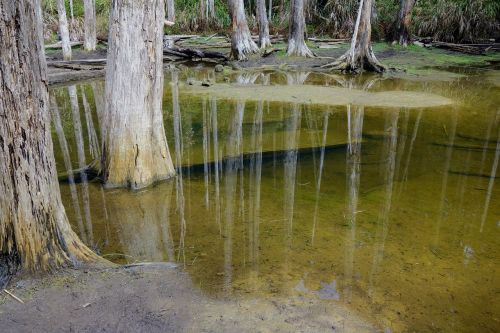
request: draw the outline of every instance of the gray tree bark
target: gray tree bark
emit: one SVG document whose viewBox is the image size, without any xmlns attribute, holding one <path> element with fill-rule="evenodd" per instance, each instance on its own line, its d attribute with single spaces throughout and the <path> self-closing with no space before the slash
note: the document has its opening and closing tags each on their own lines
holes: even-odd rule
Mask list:
<svg viewBox="0 0 500 333">
<path fill-rule="evenodd" d="M 96 49 L 97 42 L 96 31 L 96 21 L 95 4 L 95 0 L 84 0 L 84 49 L 87 51 L 92 51 Z"/>
<path fill-rule="evenodd" d="M 175 22 L 175 5 L 174 0 L 166 0 L 166 16 L 168 21 Z"/>
<path fill-rule="evenodd" d="M 350 48 L 342 57 L 332 63 L 322 66 L 325 68 L 330 68 L 333 70 L 339 70 L 343 72 L 359 73 L 365 70 L 367 71 L 382 72 L 386 69 L 376 58 L 371 45 L 371 21 L 372 11 L 374 4 L 373 0 L 360 0 L 359 10 Z"/>
<path fill-rule="evenodd" d="M 415 3 L 415 0 L 401 0 L 400 5 L 400 9 L 398 17 L 398 35 L 399 33 L 398 40 L 399 44 L 405 47 L 407 47 L 408 42 L 410 37 L 411 13 Z"/>
<path fill-rule="evenodd" d="M 305 27 L 304 4 L 304 0 L 290 0 L 291 9 L 289 27 L 289 35 L 287 51 L 288 55 L 309 57 L 313 57 L 315 56 L 311 50 L 307 46 L 305 42 Z"/>
<path fill-rule="evenodd" d="M 245 14 L 244 5 L 243 0 L 228 0 L 229 8 L 231 19 L 232 32 L 231 41 L 231 58 L 239 60 L 243 60 L 247 59 L 247 55 L 258 52 L 258 47 L 253 41 L 248 26 Z"/>
<path fill-rule="evenodd" d="M 171 178 L 175 173 L 166 139 L 163 122 L 162 107 L 163 85 L 163 48 L 164 0 L 113 0 L 110 17 L 110 28 L 106 80 L 106 106 L 103 124 L 104 132 L 102 155 L 103 178 L 107 187 L 129 187 L 133 189 L 140 189 L 155 182 Z"/>
<path fill-rule="evenodd" d="M 207 0 L 200 0 L 200 21 L 203 28 L 206 25 L 208 16 L 207 10 L 208 12 L 208 7 Z"/>
<path fill-rule="evenodd" d="M 36 17 L 38 1 L 16 0 L 0 0 L 0 92 L 0 173 L 5 176 L 0 178 L 0 257 L 33 271 L 46 270 L 61 265 L 78 261 L 90 261 L 98 258 L 79 239 L 71 229 L 61 200 L 54 159 L 48 108 L 48 91 L 45 60 L 40 27 L 41 17 Z"/>
<path fill-rule="evenodd" d="M 214 0 L 207 0 L 208 4 L 208 14 L 211 19 L 215 18 L 215 4 Z"/>
<path fill-rule="evenodd" d="M 57 6 L 59 21 L 59 31 L 61 39 L 63 56 L 64 60 L 71 60 L 72 56 L 72 52 L 70 43 L 70 39 L 68 23 L 66 13 L 65 4 L 65 0 L 57 0 Z"/>
<path fill-rule="evenodd" d="M 265 48 L 271 46 L 271 43 L 269 33 L 269 24 L 267 16 L 265 0 L 256 0 L 256 6 L 257 18 L 259 29 L 259 44 L 260 48 Z"/>
</svg>

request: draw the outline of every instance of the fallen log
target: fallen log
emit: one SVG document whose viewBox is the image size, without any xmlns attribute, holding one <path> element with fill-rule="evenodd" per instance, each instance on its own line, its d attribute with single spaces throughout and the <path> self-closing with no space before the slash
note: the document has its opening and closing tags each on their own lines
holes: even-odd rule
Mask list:
<svg viewBox="0 0 500 333">
<path fill-rule="evenodd" d="M 59 64 L 52 64 L 51 67 L 67 69 L 78 71 L 95 70 L 103 70 L 105 66 L 103 65 L 88 65 L 74 64 L 70 64 L 63 63 Z"/>
<path fill-rule="evenodd" d="M 482 55 L 489 51 L 498 52 L 500 51 L 500 44 L 492 42 L 493 43 L 469 43 L 467 44 L 451 43 L 439 41 L 435 41 L 429 37 L 423 38 L 415 38 L 413 44 L 422 47 L 434 47 L 469 54 L 478 55 Z"/>
<path fill-rule="evenodd" d="M 448 49 L 454 51 L 456 51 L 469 54 L 479 55 L 483 54 L 487 51 L 487 47 L 477 47 L 465 44 L 459 44 L 442 42 L 438 42 L 434 41 L 431 45 L 438 48 Z"/>
<path fill-rule="evenodd" d="M 165 48 L 169 48 L 173 46 L 176 42 L 188 39 L 196 38 L 200 36 L 198 35 L 164 35 L 163 40 L 163 47 Z"/>
<path fill-rule="evenodd" d="M 271 55 L 276 52 L 283 51 L 283 49 L 281 48 L 273 48 L 268 50 L 267 51 L 266 49 L 262 55 L 263 58 L 267 57 Z"/>
<path fill-rule="evenodd" d="M 45 49 L 58 49 L 62 48 L 62 42 L 57 42 L 57 43 L 46 45 L 45 44 Z M 83 45 L 83 42 L 77 41 L 75 42 L 70 42 L 70 47 L 79 46 Z"/>
<path fill-rule="evenodd" d="M 100 58 L 96 59 L 90 59 L 70 60 L 65 60 L 47 61 L 47 66 L 52 66 L 56 67 L 59 65 L 105 65 L 106 63 L 106 58 Z"/>
<path fill-rule="evenodd" d="M 344 38 L 336 38 L 338 39 L 330 38 L 316 38 L 312 37 L 307 39 L 310 40 L 308 41 L 327 43 L 344 43 L 350 41 L 350 39 Z"/>
<path fill-rule="evenodd" d="M 48 73 L 49 85 L 54 85 L 68 83 L 66 82 L 78 81 L 100 77 L 105 75 L 106 71 L 104 70 L 99 70 L 77 71 L 66 71 L 59 73 Z"/>
<path fill-rule="evenodd" d="M 183 47 L 173 46 L 168 48 L 164 48 L 163 54 L 176 56 L 184 58 L 195 59 L 217 59 L 226 61 L 229 60 L 227 56 L 219 52 L 200 49 Z"/>
</svg>

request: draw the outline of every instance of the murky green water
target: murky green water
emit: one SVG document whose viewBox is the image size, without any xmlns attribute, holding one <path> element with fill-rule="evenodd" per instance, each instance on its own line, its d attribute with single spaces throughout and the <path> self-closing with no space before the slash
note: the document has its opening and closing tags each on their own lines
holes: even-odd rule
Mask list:
<svg viewBox="0 0 500 333">
<path fill-rule="evenodd" d="M 74 228 L 87 243 L 107 258 L 118 263 L 142 261 L 176 261 L 189 272 L 195 285 L 208 294 L 220 297 L 304 296 L 342 304 L 386 330 L 394 332 L 498 332 L 500 328 L 500 256 L 500 186 L 497 173 L 500 151 L 500 88 L 497 83 L 499 71 L 472 71 L 463 75 L 446 75 L 429 78 L 357 79 L 317 74 L 269 72 L 258 75 L 241 75 L 230 79 L 241 83 L 331 85 L 376 92 L 398 90 L 433 93 L 454 100 L 453 105 L 430 108 L 379 108 L 351 105 L 333 106 L 244 100 L 240 95 L 234 100 L 185 92 L 186 77 L 211 78 L 223 83 L 224 76 L 217 76 L 209 69 L 199 68 L 167 73 L 164 98 L 165 126 L 172 156 L 178 168 L 178 178 L 138 193 L 121 190 L 104 190 L 98 180 L 75 184 L 61 183 L 64 204 Z M 54 140 L 59 174 L 87 165 L 99 156 L 100 142 L 99 115 L 103 107 L 103 82 L 96 81 L 51 90 L 59 106 L 54 115 Z"/>
</svg>

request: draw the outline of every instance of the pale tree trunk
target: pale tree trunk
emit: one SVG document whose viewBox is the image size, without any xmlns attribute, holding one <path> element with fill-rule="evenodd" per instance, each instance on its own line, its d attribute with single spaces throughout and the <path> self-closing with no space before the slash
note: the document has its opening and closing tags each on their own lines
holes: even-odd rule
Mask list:
<svg viewBox="0 0 500 333">
<path fill-rule="evenodd" d="M 63 56 L 64 60 L 71 60 L 72 56 L 72 52 L 70 43 L 70 39 L 68 23 L 66 13 L 65 4 L 65 0 L 57 0 L 57 6 L 59 21 L 59 31 L 61 39 Z"/>
<path fill-rule="evenodd" d="M 84 0 L 84 16 L 85 14 L 84 23 L 84 49 L 87 51 L 92 51 L 96 49 L 97 42 L 96 31 L 96 21 L 95 4 L 95 0 Z"/>
<path fill-rule="evenodd" d="M 166 0 L 166 16 L 168 21 L 175 22 L 175 5 L 174 0 Z"/>
<path fill-rule="evenodd" d="M 162 44 L 164 16 L 164 0 L 113 0 L 110 17 L 110 29 L 106 79 L 106 106 L 103 125 L 104 131 L 102 158 L 103 178 L 107 187 L 129 187 L 133 189 L 140 189 L 155 182 L 171 178 L 175 173 L 166 139 L 163 122 L 162 107 L 163 85 L 163 49 Z"/>
<path fill-rule="evenodd" d="M 399 44 L 405 47 L 407 47 L 408 42 L 410 37 L 411 13 L 415 3 L 415 0 L 401 0 L 399 16 L 398 17 L 398 35 L 399 33 L 398 40 Z"/>
<path fill-rule="evenodd" d="M 0 173 L 5 176 L 0 177 L 0 261 L 16 264 L 33 271 L 46 270 L 63 264 L 94 260 L 99 258 L 85 246 L 71 229 L 61 200 L 54 159 L 48 108 L 48 92 L 45 61 L 42 42 L 37 6 L 38 1 L 16 0 L 0 0 L 0 51 L 0 119 Z"/>
<path fill-rule="evenodd" d="M 73 25 L 74 21 L 74 11 L 73 0 L 69 0 L 70 13 L 71 25 Z"/>
<path fill-rule="evenodd" d="M 215 18 L 215 4 L 214 0 L 207 0 L 208 4 L 208 15 L 211 19 Z"/>
<path fill-rule="evenodd" d="M 228 0 L 231 19 L 232 30 L 231 43 L 231 58 L 239 60 L 245 60 L 247 55 L 258 52 L 258 47 L 253 41 L 248 26 L 245 14 L 244 5 L 243 0 Z"/>
<path fill-rule="evenodd" d="M 272 5 L 273 7 L 272 2 L 273 4 L 272 0 L 269 0 L 268 15 L 268 21 L 271 21 L 272 19 Z"/>
<path fill-rule="evenodd" d="M 371 44 L 371 21 L 372 9 L 374 4 L 373 0 L 360 0 L 358 14 L 350 48 L 344 55 L 334 62 L 321 67 L 348 72 L 357 73 L 365 70 L 367 71 L 382 72 L 386 69 L 376 58 L 373 52 Z"/>
<path fill-rule="evenodd" d="M 304 0 L 291 0 L 290 5 L 291 5 L 291 9 L 289 25 L 289 34 L 287 52 L 288 55 L 298 56 L 313 57 L 315 56 L 311 50 L 307 46 L 305 42 L 305 27 L 304 4 Z"/>
<path fill-rule="evenodd" d="M 269 25 L 266 11 L 266 7 L 265 0 L 256 0 L 256 6 L 257 18 L 259 29 L 259 44 L 260 48 L 270 47 L 271 43 L 269 33 Z"/>
<path fill-rule="evenodd" d="M 207 17 L 208 16 L 206 12 L 207 8 L 206 0 L 200 0 L 200 22 L 202 27 L 204 27 L 206 25 Z"/>
</svg>

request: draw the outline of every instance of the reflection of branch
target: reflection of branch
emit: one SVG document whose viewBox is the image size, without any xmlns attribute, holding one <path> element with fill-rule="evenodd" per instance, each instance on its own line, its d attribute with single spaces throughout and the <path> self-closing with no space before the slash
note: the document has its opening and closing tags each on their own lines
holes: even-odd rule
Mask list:
<svg viewBox="0 0 500 333">
<path fill-rule="evenodd" d="M 489 182 L 487 194 L 480 228 L 480 232 L 482 232 L 484 227 L 485 222 L 486 220 L 492 193 L 494 183 L 495 183 L 496 174 L 498 166 L 500 153 L 500 130 L 499 132 L 497 142 L 496 152 L 494 161 L 492 166 L 490 180 Z"/>
<path fill-rule="evenodd" d="M 387 166 L 384 171 L 385 191 L 384 201 L 377 224 L 378 224 L 377 233 L 377 243 L 375 244 L 373 262 L 370 277 L 370 293 L 373 293 L 374 281 L 378 268 L 384 257 L 385 246 L 389 225 L 389 216 L 391 209 L 394 185 L 395 172 L 397 155 L 398 141 L 398 129 L 399 115 L 400 111 L 398 110 L 392 114 L 391 122 L 387 126 L 389 127 L 384 130 L 390 134 L 385 140 L 385 145 L 384 149 L 387 155 Z"/>
<path fill-rule="evenodd" d="M 216 218 L 216 222 L 219 227 L 219 234 L 222 235 L 221 223 L 220 200 L 219 170 L 221 165 L 221 161 L 219 159 L 219 152 L 218 133 L 217 110 L 217 102 L 215 97 L 212 97 L 210 103 L 210 107 L 212 123 L 213 131 L 212 130 L 213 140 L 214 162 L 215 188 Z"/>
<path fill-rule="evenodd" d="M 61 119 L 56 99 L 52 94 L 50 97 L 50 104 L 54 126 L 60 145 L 64 163 L 67 173 L 67 179 L 69 184 L 73 207 L 79 230 L 79 234 L 81 239 L 87 244 L 87 241 L 81 213 L 79 201 L 78 194 L 75 184 L 74 175 L 72 171 L 72 164 L 69 153 L 69 149 L 62 125 Z"/>
<path fill-rule="evenodd" d="M 319 207 L 319 202 L 321 183 L 324 164 L 325 153 L 325 149 L 327 137 L 328 127 L 329 113 L 325 111 L 324 115 L 323 126 L 323 138 L 321 147 L 320 158 L 319 170 L 318 175 L 316 186 L 315 211 L 314 210 L 313 227 L 311 243 L 314 246 L 314 240 L 317 224 L 317 218 Z"/>
</svg>

